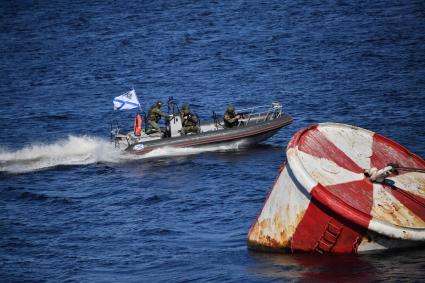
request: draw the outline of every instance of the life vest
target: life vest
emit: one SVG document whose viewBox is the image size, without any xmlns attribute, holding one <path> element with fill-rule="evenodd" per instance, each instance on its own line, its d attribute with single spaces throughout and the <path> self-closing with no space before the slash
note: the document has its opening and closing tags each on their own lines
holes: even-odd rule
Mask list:
<svg viewBox="0 0 425 283">
<path fill-rule="evenodd" d="M 134 125 L 134 135 L 137 136 L 141 136 L 142 128 L 142 119 L 140 114 L 137 114 L 136 118 L 135 116 Z"/>
</svg>

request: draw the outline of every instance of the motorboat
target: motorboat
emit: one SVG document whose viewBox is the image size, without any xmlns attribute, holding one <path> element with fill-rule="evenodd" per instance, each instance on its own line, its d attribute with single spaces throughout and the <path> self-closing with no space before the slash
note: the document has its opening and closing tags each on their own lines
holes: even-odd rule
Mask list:
<svg viewBox="0 0 425 283">
<path fill-rule="evenodd" d="M 169 119 L 167 119 L 165 127 L 161 128 L 161 132 L 151 133 L 151 129 L 148 128 L 146 123 L 140 135 L 136 136 L 133 132 L 123 132 L 116 121 L 111 126 L 111 139 L 115 144 L 116 147 L 123 148 L 128 152 L 134 154 L 144 154 L 156 149 L 166 147 L 180 148 L 187 147 L 197 147 L 213 145 L 238 143 L 238 146 L 245 146 L 259 143 L 271 137 L 279 131 L 279 129 L 292 123 L 292 117 L 285 113 L 281 102 L 273 102 L 269 105 L 257 106 L 238 110 L 239 119 L 237 125 L 230 127 L 226 127 L 224 121 L 214 111 L 212 121 L 200 122 L 198 125 L 199 131 L 195 133 L 184 133 L 179 109 L 175 100 L 171 96 L 168 100 L 168 109 Z"/>
</svg>

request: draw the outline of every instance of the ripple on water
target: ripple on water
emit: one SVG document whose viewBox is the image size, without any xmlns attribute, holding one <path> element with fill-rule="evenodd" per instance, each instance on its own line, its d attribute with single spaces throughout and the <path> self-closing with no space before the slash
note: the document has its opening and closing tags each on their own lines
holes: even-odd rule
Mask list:
<svg viewBox="0 0 425 283">
<path fill-rule="evenodd" d="M 173 282 L 177 281 L 258 282 L 281 281 L 422 281 L 425 255 L 424 250 L 354 257 L 324 257 L 276 255 L 250 252 L 246 248 L 246 233 L 261 208 L 285 157 L 286 144 L 294 133 L 310 124 L 329 121 L 353 124 L 381 133 L 402 144 L 420 156 L 425 156 L 425 115 L 421 115 L 425 104 L 425 55 L 421 5 L 412 1 L 393 3 L 386 1 L 319 3 L 300 3 L 292 0 L 257 3 L 250 1 L 129 1 L 124 2 L 40 2 L 3 1 L 0 22 L 0 91 L 3 95 L 0 116 L 0 269 L 3 281 L 119 281 Z M 135 111 L 112 111 L 111 99 L 133 87 L 145 111 L 158 99 L 164 102 L 172 95 L 181 104 L 187 101 L 202 121 L 211 120 L 212 110 L 222 116 L 227 105 L 232 104 L 238 109 L 277 100 L 282 102 L 286 111 L 294 117 L 294 122 L 268 141 L 266 145 L 243 149 L 236 147 L 200 151 L 196 149 L 162 150 L 147 158 L 139 158 L 118 152 L 109 142 L 109 120 L 117 119 L 123 129 L 131 130 Z"/>
</svg>

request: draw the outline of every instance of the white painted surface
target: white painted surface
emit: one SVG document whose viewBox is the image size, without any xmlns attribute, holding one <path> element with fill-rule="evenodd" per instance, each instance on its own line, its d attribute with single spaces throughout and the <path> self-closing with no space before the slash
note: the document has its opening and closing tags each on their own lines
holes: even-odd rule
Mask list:
<svg viewBox="0 0 425 283">
<path fill-rule="evenodd" d="M 323 158 L 316 157 L 304 152 L 298 151 L 298 156 L 305 169 L 310 176 L 315 180 L 324 186 L 350 182 L 364 179 L 364 173 L 355 173 L 351 171 L 345 169 L 339 166 L 331 160 Z"/>
<path fill-rule="evenodd" d="M 421 197 L 425 198 L 425 173 L 412 172 L 408 172 L 401 175 L 399 175 L 392 177 L 388 177 L 387 179 L 394 181 L 394 185 L 399 188 L 412 193 Z"/>
<path fill-rule="evenodd" d="M 386 222 L 381 221 L 377 219 L 372 219 L 368 226 L 370 230 L 375 232 L 386 236 L 392 238 L 407 240 L 416 241 L 425 241 L 425 229 L 419 229 L 403 227 L 389 224 Z"/>
<path fill-rule="evenodd" d="M 380 235 L 373 232 L 368 232 L 367 236 L 362 239 L 362 241 L 358 247 L 357 252 L 359 254 L 371 252 L 384 251 L 389 249 L 402 248 L 406 248 L 418 245 L 421 242 L 415 241 L 407 241 L 403 239 L 395 239 Z"/>
<path fill-rule="evenodd" d="M 288 165 L 289 165 L 296 180 L 306 189 L 309 194 L 311 191 L 318 183 L 314 178 L 312 178 L 304 167 L 304 166 L 298 155 L 300 151 L 298 151 L 298 147 L 294 147 L 296 148 L 290 148 L 288 149 L 286 154 L 287 154 Z"/>
<path fill-rule="evenodd" d="M 259 242 L 263 241 L 268 237 L 276 241 L 283 246 L 287 245 L 289 240 L 291 239 L 307 208 L 310 201 L 310 199 L 301 192 L 292 181 L 288 173 L 287 168 L 285 168 L 280 175 L 272 190 L 250 235 L 249 236 L 249 240 Z"/>
<path fill-rule="evenodd" d="M 370 168 L 371 164 L 370 158 L 372 154 L 373 132 L 368 131 L 364 129 L 342 124 L 327 123 L 323 123 L 318 126 L 319 131 L 323 133 L 326 137 L 331 142 L 349 157 L 360 167 L 364 169 Z"/>
<path fill-rule="evenodd" d="M 380 184 L 373 184 L 373 202 L 371 214 L 375 220 L 379 220 L 383 222 L 387 222 L 388 224 L 395 225 L 399 226 L 400 228 L 405 227 L 425 228 L 425 222 L 402 204 L 391 192 L 386 189 Z"/>
<path fill-rule="evenodd" d="M 181 136 L 182 123 L 181 118 L 179 115 L 174 115 L 170 120 L 170 127 L 171 137 L 177 137 Z"/>
</svg>

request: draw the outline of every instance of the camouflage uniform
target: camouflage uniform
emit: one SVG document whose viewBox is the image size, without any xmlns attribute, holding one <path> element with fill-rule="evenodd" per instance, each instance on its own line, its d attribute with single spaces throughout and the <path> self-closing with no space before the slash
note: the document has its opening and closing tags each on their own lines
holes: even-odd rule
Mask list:
<svg viewBox="0 0 425 283">
<path fill-rule="evenodd" d="M 198 126 L 198 120 L 197 116 L 190 112 L 189 106 L 185 104 L 184 106 L 183 104 L 181 111 L 180 110 L 180 115 L 182 123 L 182 130 L 183 134 L 186 134 L 190 132 L 198 133 L 200 130 Z"/>
<path fill-rule="evenodd" d="M 237 120 L 241 117 L 235 112 L 234 107 L 230 106 L 228 106 L 227 110 L 224 115 L 224 123 L 226 127 L 230 128 L 238 125 L 239 121 Z"/>
<path fill-rule="evenodd" d="M 163 117 L 167 117 L 170 116 L 166 113 L 161 111 L 160 109 L 162 104 L 161 101 L 157 101 L 150 109 L 148 112 L 148 116 L 147 119 L 149 124 L 152 128 L 153 129 L 159 132 L 161 132 L 161 130 L 158 124 L 158 123 L 162 116 Z"/>
</svg>

